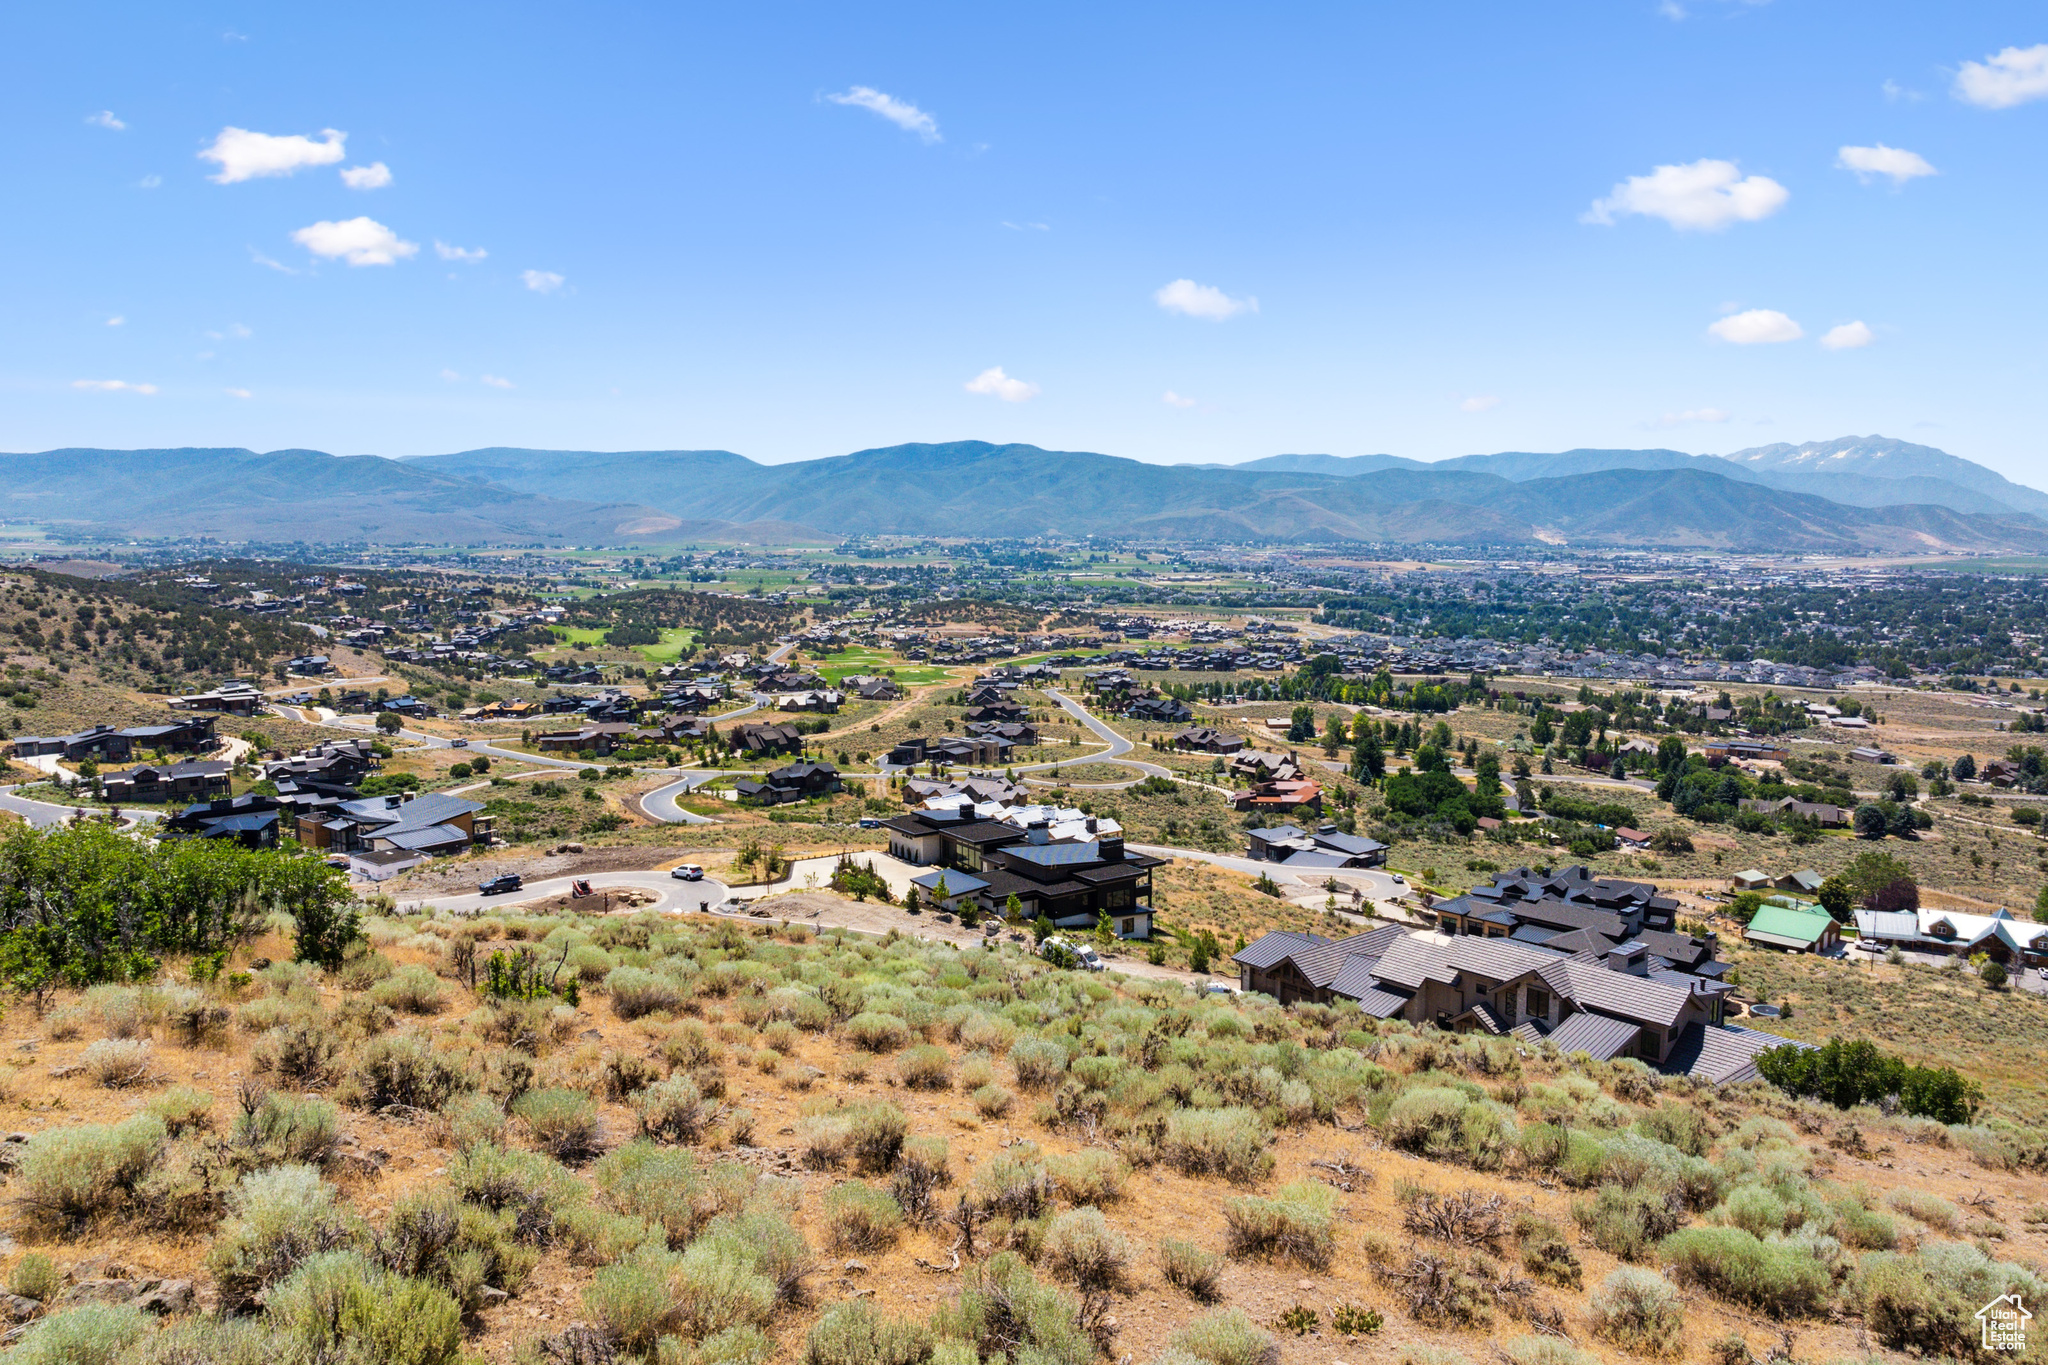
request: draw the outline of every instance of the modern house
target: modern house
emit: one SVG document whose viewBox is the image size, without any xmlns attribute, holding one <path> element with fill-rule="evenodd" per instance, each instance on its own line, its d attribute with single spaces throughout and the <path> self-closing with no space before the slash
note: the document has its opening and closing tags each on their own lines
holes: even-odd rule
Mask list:
<svg viewBox="0 0 2048 1365">
<path fill-rule="evenodd" d="M 1184 702 L 1171 696 L 1141 697 L 1128 702 L 1123 713 L 1126 719 L 1144 723 L 1163 724 L 1186 724 L 1193 719 L 1192 709 Z"/>
<path fill-rule="evenodd" d="M 1747 798 L 1740 800 L 1740 809 L 1765 814 L 1788 814 L 1813 821 L 1824 827 L 1837 828 L 1849 826 L 1852 812 L 1831 803 L 1810 802 L 1788 797 L 1774 800 Z"/>
<path fill-rule="evenodd" d="M 831 763 L 803 761 L 786 765 L 768 772 L 765 780 L 741 779 L 734 784 L 742 802 L 769 805 L 792 803 L 841 791 L 840 771 Z"/>
<path fill-rule="evenodd" d="M 1335 824 L 1320 824 L 1312 833 L 1292 824 L 1247 831 L 1247 858 L 1276 863 L 1291 870 L 1311 870 L 1374 867 L 1384 865 L 1387 849 L 1385 845 L 1369 838 L 1342 832 Z"/>
<path fill-rule="evenodd" d="M 171 801 L 209 800 L 230 793 L 230 764 L 217 760 L 190 760 L 172 764 L 148 764 L 106 775 L 100 779 L 101 796 L 110 803 L 161 803 Z"/>
<path fill-rule="evenodd" d="M 1176 749 L 1188 752 L 1201 752 L 1222 755 L 1239 753 L 1245 748 L 1246 742 L 1242 737 L 1204 726 L 1191 728 L 1174 736 L 1173 743 Z"/>
<path fill-rule="evenodd" d="M 1769 742 L 1747 739 L 1715 739 L 1704 744 L 1702 750 L 1709 758 L 1720 757 L 1732 761 L 1772 761 L 1782 763 L 1790 754 L 1789 749 Z"/>
<path fill-rule="evenodd" d="M 1388 925 L 1340 940 L 1296 932 L 1270 933 L 1234 956 L 1243 989 L 1268 994 L 1282 1002 L 1353 1003 L 1365 1014 L 1451 1030 L 1513 1035 L 1533 1044 L 1547 1039 L 1563 1051 L 1588 1053 L 1601 1061 L 1627 1055 L 1657 1067 L 1703 1074 L 1716 1081 L 1751 1077 L 1754 1055 L 1785 1040 L 1761 1034 L 1725 1038 L 1721 1022 L 1725 986 L 1699 978 L 1676 981 L 1653 976 L 1640 945 L 1625 945 L 1602 955 L 1566 952 L 1494 938 L 1452 937 Z"/>
<path fill-rule="evenodd" d="M 1321 814 L 1322 788 L 1315 781 L 1282 779 L 1259 782 L 1249 788 L 1233 792 L 1229 799 L 1234 809 L 1246 812 L 1270 812 L 1280 814 L 1298 812 Z"/>
<path fill-rule="evenodd" d="M 137 751 L 205 752 L 216 746 L 216 718 L 210 716 L 176 720 L 161 724 L 118 728 L 103 724 L 62 736 L 20 736 L 12 741 L 14 754 L 19 757 L 52 756 L 74 762 L 89 758 L 104 762 L 127 762 Z"/>
<path fill-rule="evenodd" d="M 974 892 L 984 910 L 999 914 L 1014 894 L 1027 921 L 1043 915 L 1062 929 L 1089 929 L 1106 913 L 1121 938 L 1149 938 L 1151 924 L 1152 870 L 1168 860 L 1126 851 L 1121 833 L 1111 834 L 1087 818 L 1081 839 L 1054 841 L 1050 819 L 1034 820 L 1023 826 L 979 817 L 971 807 L 913 811 L 884 822 L 893 858 L 915 865 L 948 870 L 949 890 L 955 871 L 969 873 L 984 884 Z"/>
<path fill-rule="evenodd" d="M 728 745 L 735 750 L 753 754 L 800 753 L 803 748 L 803 736 L 790 726 L 761 723 L 746 723 L 733 726 L 727 733 Z"/>
<path fill-rule="evenodd" d="M 426 854 L 453 854 L 490 841 L 493 819 L 482 814 L 482 804 L 444 793 L 402 794 L 359 799 L 336 806 L 325 820 L 301 815 L 296 833 L 302 845 L 349 854 L 360 849 L 389 849 Z"/>
<path fill-rule="evenodd" d="M 261 693 L 249 682 L 237 679 L 224 682 L 207 692 L 167 698 L 167 703 L 173 710 L 213 710 L 241 716 L 251 716 L 264 705 L 264 700 Z"/>
</svg>

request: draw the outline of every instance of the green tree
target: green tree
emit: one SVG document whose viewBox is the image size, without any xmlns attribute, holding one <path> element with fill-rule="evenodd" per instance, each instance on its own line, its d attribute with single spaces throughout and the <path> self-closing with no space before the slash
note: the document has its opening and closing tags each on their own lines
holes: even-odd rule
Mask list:
<svg viewBox="0 0 2048 1365">
<path fill-rule="evenodd" d="M 1555 733 L 1546 715 L 1539 711 L 1532 721 L 1529 731 L 1530 740 L 1540 748 L 1549 746 Z"/>
<path fill-rule="evenodd" d="M 1022 914 L 1021 902 L 1014 892 L 1006 897 L 1003 909 L 1003 916 L 1006 921 L 1014 922 L 1021 918 Z"/>
<path fill-rule="evenodd" d="M 1732 898 L 1729 909 L 1730 915 L 1746 927 L 1761 908 L 1764 900 L 1761 894 L 1753 891 L 1737 892 Z"/>
<path fill-rule="evenodd" d="M 403 727 L 403 718 L 396 712 L 385 711 L 378 714 L 374 722 L 376 729 L 387 734 L 397 734 Z"/>
<path fill-rule="evenodd" d="M 2037 922 L 2048 923 L 2048 885 L 2044 885 L 2037 895 L 2034 910 L 2034 917 Z"/>
<path fill-rule="evenodd" d="M 1855 893 L 1850 884 L 1842 877 L 1838 875 L 1826 878 L 1817 892 L 1817 899 L 1824 910 L 1839 923 L 1848 923 L 1852 917 L 1855 903 Z"/>
<path fill-rule="evenodd" d="M 2008 984 L 2009 977 L 2006 967 L 1995 959 L 1985 961 L 1979 968 L 1979 977 L 1985 986 L 1995 991 L 2002 989 Z"/>
<path fill-rule="evenodd" d="M 1977 763 L 1971 754 L 1965 753 L 1956 759 L 1951 766 L 1951 776 L 1958 781 L 1966 781 L 1973 780 L 1977 773 Z"/>
<path fill-rule="evenodd" d="M 1875 803 L 1864 803 L 1856 808 L 1853 818 L 1853 824 L 1856 834 L 1860 838 L 1875 840 L 1884 838 L 1888 825 L 1884 809 Z"/>
<path fill-rule="evenodd" d="M 1042 913 L 1032 922 L 1032 930 L 1035 941 L 1039 944 L 1043 944 L 1046 939 L 1053 936 L 1056 931 L 1055 926 L 1048 916 Z"/>
</svg>

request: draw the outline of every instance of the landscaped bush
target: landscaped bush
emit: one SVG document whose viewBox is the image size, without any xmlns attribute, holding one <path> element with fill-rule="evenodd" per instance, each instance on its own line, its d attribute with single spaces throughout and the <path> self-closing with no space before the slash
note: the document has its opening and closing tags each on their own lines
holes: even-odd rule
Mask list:
<svg viewBox="0 0 2048 1365">
<path fill-rule="evenodd" d="M 510 1112 L 525 1125 L 529 1138 L 538 1149 L 567 1164 L 578 1164 L 595 1156 L 603 1149 L 599 1115 L 589 1096 L 581 1091 L 565 1089 L 530 1090 L 511 1106 Z"/>
<path fill-rule="evenodd" d="M 1123 1292 L 1128 1288 L 1131 1253 L 1126 1239 L 1109 1227 L 1099 1211 L 1092 1207 L 1073 1209 L 1056 1216 L 1046 1234 L 1040 1260 L 1055 1277 L 1067 1281 L 1083 1291 Z"/>
<path fill-rule="evenodd" d="M 867 1300 L 851 1300 L 832 1309 L 814 1325 L 806 1340 L 805 1365 L 923 1365 L 933 1356 L 934 1340 L 931 1332 L 923 1323 L 879 1315 Z"/>
<path fill-rule="evenodd" d="M 1296 1181 L 1282 1187 L 1276 1198 L 1241 1196 L 1225 1204 L 1224 1215 L 1228 1231 L 1229 1256 L 1288 1260 L 1317 1271 L 1327 1268 L 1334 1253 L 1335 1190 L 1319 1181 Z"/>
<path fill-rule="evenodd" d="M 1224 1266 L 1224 1259 L 1181 1239 L 1165 1238 L 1159 1243 L 1158 1254 L 1162 1278 L 1199 1302 L 1210 1303 L 1220 1297 L 1220 1279 Z"/>
<path fill-rule="evenodd" d="M 142 1114 L 116 1124 L 85 1124 L 44 1129 L 27 1143 L 18 1167 L 22 1202 L 38 1219 L 74 1230 L 89 1219 L 118 1207 L 162 1151 L 167 1135 L 165 1123 L 154 1115 Z"/>
<path fill-rule="evenodd" d="M 673 979 L 642 968 L 621 966 L 612 969 L 604 978 L 604 989 L 610 1000 L 613 1013 L 622 1020 L 630 1020 L 661 1011 L 674 1011 L 681 1003 L 683 993 Z"/>
<path fill-rule="evenodd" d="M 1256 1325 L 1242 1309 L 1234 1307 L 1214 1310 L 1195 1319 L 1173 1336 L 1171 1345 L 1211 1365 L 1278 1365 L 1280 1351 L 1277 1339 Z"/>
<path fill-rule="evenodd" d="M 1272 1167 L 1274 1159 L 1269 1149 L 1272 1133 L 1254 1111 L 1242 1107 L 1205 1110 L 1176 1110 L 1168 1115 L 1160 1152 L 1167 1161 L 1189 1175 L 1220 1175 L 1234 1183 L 1247 1183 L 1263 1177 Z"/>
<path fill-rule="evenodd" d="M 896 1063 L 899 1076 L 906 1087 L 915 1090 L 942 1090 L 951 1088 L 952 1056 L 942 1046 L 926 1044 L 910 1048 L 899 1056 Z"/>
<path fill-rule="evenodd" d="M 354 1243 L 360 1234 L 358 1224 L 338 1203 L 336 1190 L 312 1166 L 284 1164 L 244 1175 L 227 1197 L 233 1220 L 207 1253 L 206 1264 L 227 1304 L 248 1304 L 310 1258 Z"/>
<path fill-rule="evenodd" d="M 842 1250 L 873 1251 L 892 1245 L 901 1231 L 903 1216 L 902 1209 L 889 1193 L 858 1181 L 847 1181 L 833 1187 L 824 1198 L 824 1217 L 834 1246 Z"/>
<path fill-rule="evenodd" d="M 1685 1311 L 1677 1289 L 1656 1272 L 1623 1266 L 1610 1273 L 1591 1296 L 1588 1307 L 1595 1334 L 1634 1354 L 1657 1356 L 1681 1354 Z"/>
<path fill-rule="evenodd" d="M 1767 1242 L 1737 1228 L 1694 1227 L 1682 1230 L 1665 1239 L 1659 1251 L 1664 1261 L 1672 1266 L 1680 1283 L 1697 1285 L 1722 1298 L 1763 1311 L 1780 1318 L 1809 1315 L 1820 1309 L 1831 1287 L 1831 1274 L 1807 1249 L 1794 1243 Z"/>
</svg>

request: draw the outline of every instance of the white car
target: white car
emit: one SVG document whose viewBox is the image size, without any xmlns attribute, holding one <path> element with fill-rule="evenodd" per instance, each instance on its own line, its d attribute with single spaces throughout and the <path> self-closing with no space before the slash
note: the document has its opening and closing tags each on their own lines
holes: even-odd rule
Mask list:
<svg viewBox="0 0 2048 1365">
<path fill-rule="evenodd" d="M 1055 936 L 1046 939 L 1039 950 L 1041 956 L 1047 956 L 1047 950 L 1057 947 L 1065 950 L 1073 956 L 1081 967 L 1090 971 L 1106 971 L 1106 965 L 1092 947 Z"/>
<path fill-rule="evenodd" d="M 1204 987 L 1204 993 L 1213 996 L 1231 997 L 1241 994 L 1240 989 L 1225 982 L 1217 981 L 1208 981 Z"/>
<path fill-rule="evenodd" d="M 670 876 L 674 879 L 686 881 L 698 881 L 704 878 L 704 870 L 700 865 L 684 864 L 672 869 Z"/>
</svg>

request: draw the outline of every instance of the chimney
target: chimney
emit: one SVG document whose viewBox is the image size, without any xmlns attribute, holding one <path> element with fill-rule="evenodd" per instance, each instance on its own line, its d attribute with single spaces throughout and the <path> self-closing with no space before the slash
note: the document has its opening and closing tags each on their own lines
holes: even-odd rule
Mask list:
<svg viewBox="0 0 2048 1365">
<path fill-rule="evenodd" d="M 1606 964 L 1612 970 L 1630 975 L 1647 976 L 1646 950 L 1640 944 L 1626 944 L 1609 951 L 1606 955 Z"/>
<path fill-rule="evenodd" d="M 395 809 L 399 807 L 401 803 L 401 796 L 397 794 L 386 795 L 385 802 L 386 809 Z"/>
<path fill-rule="evenodd" d="M 1088 816 L 1085 820 L 1085 828 L 1086 832 L 1093 834 L 1097 832 L 1098 828 L 1097 818 L 1093 816 Z"/>
<path fill-rule="evenodd" d="M 407 789 L 402 795 L 402 801 L 408 803 L 414 800 L 417 794 L 416 792 Z"/>
<path fill-rule="evenodd" d="M 1104 862 L 1121 862 L 1124 858 L 1124 843 L 1121 835 L 1103 837 L 1098 843 L 1098 855 Z"/>
<path fill-rule="evenodd" d="M 1049 841 L 1049 823 L 1044 820 L 1037 820 L 1029 823 L 1026 828 L 1027 843 L 1033 845 L 1046 845 Z"/>
</svg>

